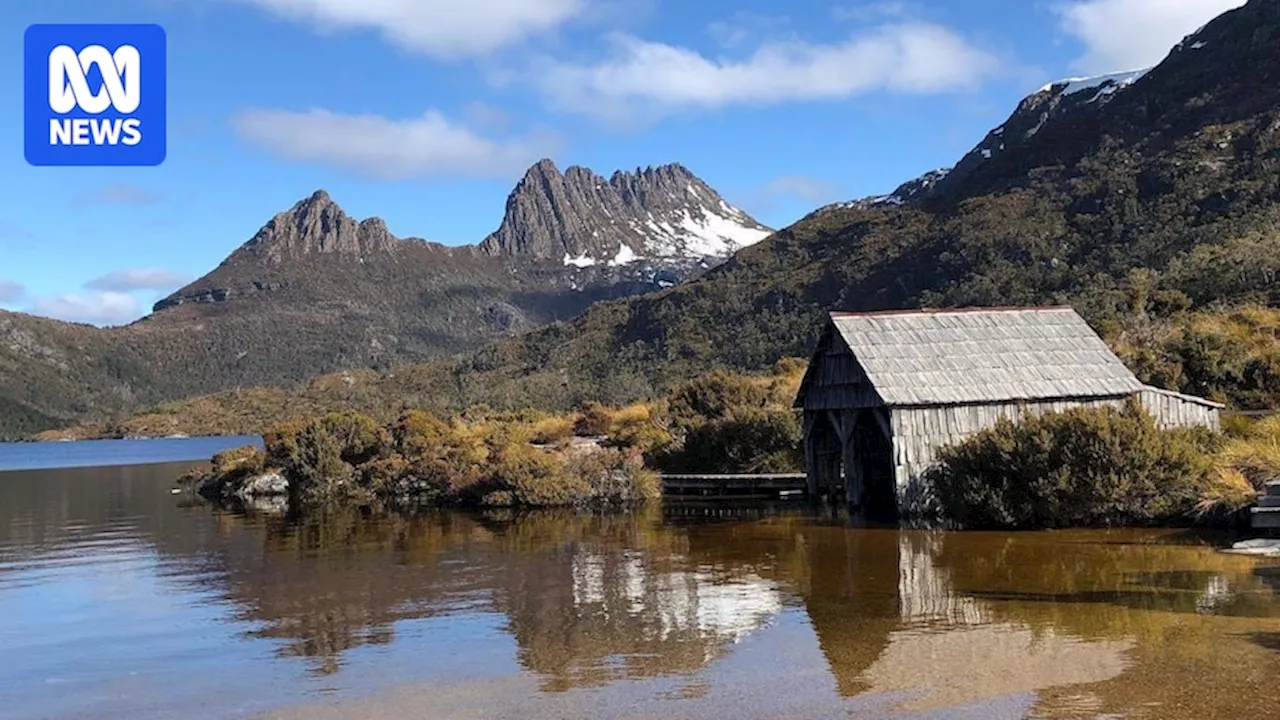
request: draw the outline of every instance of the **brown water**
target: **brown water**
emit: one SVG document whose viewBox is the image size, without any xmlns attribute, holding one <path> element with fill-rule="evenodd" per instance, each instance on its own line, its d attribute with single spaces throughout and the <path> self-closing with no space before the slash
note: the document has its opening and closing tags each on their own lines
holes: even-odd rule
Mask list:
<svg viewBox="0 0 1280 720">
<path fill-rule="evenodd" d="M 378 521 L 347 514 L 303 523 L 217 512 L 169 494 L 178 465 L 0 474 L 0 716 L 17 720 L 37 718 L 592 718 L 1280 718 L 1280 564 L 1217 554 L 1209 543 L 1174 532 L 948 534 L 847 528 L 837 518 L 749 510 L 710 518 L 693 506 L 631 516 L 539 515 L 522 518 L 449 514 Z"/>
</svg>

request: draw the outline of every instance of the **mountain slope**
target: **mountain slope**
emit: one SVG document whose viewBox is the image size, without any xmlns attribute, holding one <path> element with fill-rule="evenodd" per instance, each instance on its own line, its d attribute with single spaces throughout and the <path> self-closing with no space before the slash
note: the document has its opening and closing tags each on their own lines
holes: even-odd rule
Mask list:
<svg viewBox="0 0 1280 720">
<path fill-rule="evenodd" d="M 599 304 L 578 319 L 489 347 L 448 372 L 467 381 L 454 387 L 456 405 L 490 400 L 486 388 L 498 388 L 511 404 L 567 405 L 580 397 L 628 400 L 668 381 L 719 365 L 754 370 L 788 355 L 807 354 L 826 309 L 869 310 L 900 307 L 1072 303 L 1103 330 L 1114 332 L 1151 315 L 1226 302 L 1280 302 L 1274 281 L 1280 267 L 1280 3 L 1257 0 L 1211 23 L 1140 78 L 1095 83 L 1071 93 L 1072 83 L 1054 83 L 1023 102 L 1001 131 L 992 133 L 961 164 L 909 198 L 880 199 L 822 211 L 744 251 L 696 282 L 631 300 Z M 447 384 L 428 373 L 418 381 L 431 387 Z"/>
<path fill-rule="evenodd" d="M 679 165 L 615 174 L 607 184 L 583 168 L 570 168 L 563 177 L 548 160 L 535 165 L 512 193 L 501 228 L 480 245 L 454 247 L 392 236 L 382 219 L 352 219 L 322 190 L 274 217 L 211 272 L 158 302 L 152 314 L 128 327 L 103 330 L 11 313 L 0 314 L 0 437 L 116 413 L 145 404 L 237 387 L 288 385 L 343 368 L 382 368 L 437 359 L 478 348 L 487 341 L 581 314 L 593 302 L 657 290 L 691 278 L 724 260 L 723 252 L 763 238 L 768 232 Z M 706 218 L 714 211 L 721 231 L 739 244 L 702 242 L 690 232 L 674 234 L 659 221 L 676 216 Z M 581 231 L 604 211 L 619 221 L 588 240 Z M 599 181 L 609 189 L 589 197 L 564 191 Z M 613 261 L 587 262 L 606 255 Z"/>
</svg>

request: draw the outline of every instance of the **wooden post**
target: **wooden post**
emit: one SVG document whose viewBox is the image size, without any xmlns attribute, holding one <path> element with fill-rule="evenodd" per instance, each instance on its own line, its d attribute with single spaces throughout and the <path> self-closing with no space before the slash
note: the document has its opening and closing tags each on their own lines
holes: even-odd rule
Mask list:
<svg viewBox="0 0 1280 720">
<path fill-rule="evenodd" d="M 815 432 L 816 421 L 818 417 L 816 413 L 805 411 L 803 416 L 804 432 L 804 450 L 807 498 L 810 503 L 817 503 L 819 498 L 818 487 L 819 471 Z"/>
<path fill-rule="evenodd" d="M 838 412 L 832 412 L 833 423 L 836 428 L 840 444 L 840 457 L 844 471 L 844 486 L 846 503 L 853 510 L 861 509 L 863 482 L 861 467 L 854 443 L 854 431 L 856 427 L 856 410 L 842 410 Z"/>
</svg>

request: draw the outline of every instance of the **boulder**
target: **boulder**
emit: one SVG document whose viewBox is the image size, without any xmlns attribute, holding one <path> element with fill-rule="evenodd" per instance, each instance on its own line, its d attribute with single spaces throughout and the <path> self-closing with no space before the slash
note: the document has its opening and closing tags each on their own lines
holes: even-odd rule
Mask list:
<svg viewBox="0 0 1280 720">
<path fill-rule="evenodd" d="M 289 481 L 284 476 L 277 472 L 267 472 L 247 478 L 236 491 L 235 495 L 241 498 L 266 497 L 275 497 L 287 495 L 289 490 Z"/>
</svg>

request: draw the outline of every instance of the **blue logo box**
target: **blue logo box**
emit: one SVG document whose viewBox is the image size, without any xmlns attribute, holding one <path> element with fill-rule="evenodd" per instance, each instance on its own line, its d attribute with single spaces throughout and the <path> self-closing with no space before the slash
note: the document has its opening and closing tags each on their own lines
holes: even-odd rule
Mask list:
<svg viewBox="0 0 1280 720">
<path fill-rule="evenodd" d="M 39 166 L 154 166 L 162 163 L 166 155 L 166 37 L 163 27 L 153 24 L 37 24 L 27 28 L 24 40 L 24 151 L 28 163 Z"/>
</svg>

